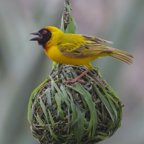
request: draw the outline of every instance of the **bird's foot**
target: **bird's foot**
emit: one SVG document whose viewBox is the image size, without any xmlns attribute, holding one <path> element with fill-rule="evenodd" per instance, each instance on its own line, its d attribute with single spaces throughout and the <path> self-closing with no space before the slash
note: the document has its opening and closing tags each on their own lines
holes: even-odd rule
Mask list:
<svg viewBox="0 0 144 144">
<path fill-rule="evenodd" d="M 82 80 L 78 79 L 75 79 L 69 78 L 68 81 L 64 81 L 63 83 L 72 83 L 79 82 L 83 84 L 87 83 L 86 82 Z"/>
</svg>

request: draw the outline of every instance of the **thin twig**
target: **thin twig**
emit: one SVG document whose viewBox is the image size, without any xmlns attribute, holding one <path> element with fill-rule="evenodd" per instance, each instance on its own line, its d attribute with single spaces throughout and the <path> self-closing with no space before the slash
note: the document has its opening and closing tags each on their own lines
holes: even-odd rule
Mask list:
<svg viewBox="0 0 144 144">
<path fill-rule="evenodd" d="M 64 7 L 63 18 L 64 24 L 64 28 L 65 30 L 70 22 L 70 20 L 71 14 L 70 16 L 71 9 L 70 4 L 70 0 L 65 0 Z"/>
</svg>

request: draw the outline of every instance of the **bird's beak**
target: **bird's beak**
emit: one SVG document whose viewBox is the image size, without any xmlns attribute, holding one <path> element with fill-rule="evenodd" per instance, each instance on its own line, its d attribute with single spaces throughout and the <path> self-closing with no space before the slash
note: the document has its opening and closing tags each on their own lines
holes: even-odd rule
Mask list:
<svg viewBox="0 0 144 144">
<path fill-rule="evenodd" d="M 36 37 L 29 40 L 31 41 L 38 41 L 42 39 L 42 35 L 38 32 L 32 32 L 34 33 L 30 33 L 30 35 L 38 35 L 40 37 Z"/>
</svg>

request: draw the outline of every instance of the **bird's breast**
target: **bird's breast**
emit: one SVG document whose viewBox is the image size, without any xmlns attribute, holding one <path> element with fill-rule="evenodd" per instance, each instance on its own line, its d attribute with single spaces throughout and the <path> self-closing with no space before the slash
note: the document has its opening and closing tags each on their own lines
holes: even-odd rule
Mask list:
<svg viewBox="0 0 144 144">
<path fill-rule="evenodd" d="M 57 60 L 58 62 L 60 58 L 61 60 L 61 53 L 58 48 L 58 46 L 53 46 L 49 47 L 46 51 L 47 56 L 48 55 L 50 59 L 57 62 Z"/>
<path fill-rule="evenodd" d="M 98 58 L 100 56 L 93 56 L 81 58 L 79 57 L 69 57 L 63 54 L 59 49 L 57 45 L 49 47 L 48 47 L 44 49 L 44 50 L 46 54 L 51 60 L 62 64 L 73 65 L 85 65 L 89 63 L 91 61 Z"/>
<path fill-rule="evenodd" d="M 44 49 L 44 50 L 46 54 L 51 60 L 62 64 L 73 65 L 84 65 L 84 59 L 81 59 L 73 57 L 69 57 L 65 55 L 62 53 L 61 52 L 58 47 L 59 46 L 52 46 L 46 49 Z"/>
</svg>

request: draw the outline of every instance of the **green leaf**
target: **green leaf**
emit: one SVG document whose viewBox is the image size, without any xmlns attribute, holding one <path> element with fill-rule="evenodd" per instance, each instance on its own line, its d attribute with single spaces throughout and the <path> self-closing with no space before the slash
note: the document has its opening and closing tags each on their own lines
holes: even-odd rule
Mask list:
<svg viewBox="0 0 144 144">
<path fill-rule="evenodd" d="M 41 99 L 40 100 L 40 104 L 44 114 L 46 118 L 47 123 L 49 123 L 48 120 L 48 118 L 45 106 Z"/>
<path fill-rule="evenodd" d="M 51 123 L 54 128 L 55 124 L 55 123 L 52 116 L 50 111 L 48 110 L 49 115 Z"/>
<path fill-rule="evenodd" d="M 60 28 L 64 33 L 64 23 L 63 16 L 62 14 L 61 23 L 61 28 Z"/>
<path fill-rule="evenodd" d="M 51 80 L 52 84 L 57 91 L 59 95 L 61 97 L 62 103 L 64 101 L 63 98 L 62 92 L 60 90 L 56 84 L 53 79 Z"/>
<path fill-rule="evenodd" d="M 60 88 L 61 89 L 63 98 L 68 107 L 70 108 L 70 102 L 69 104 L 70 100 L 67 94 L 63 85 L 61 85 Z"/>
<path fill-rule="evenodd" d="M 79 105 L 78 104 L 74 104 L 73 102 L 71 103 L 72 109 L 72 113 L 73 111 L 72 116 L 72 120 L 74 121 L 71 121 L 71 123 L 70 127 L 73 128 L 74 135 L 75 135 L 77 140 L 77 144 L 79 144 L 82 138 L 84 129 L 84 113 L 82 113 Z"/>
<path fill-rule="evenodd" d="M 79 105 L 76 105 L 77 117 L 78 120 L 76 125 L 75 126 L 76 130 L 75 128 L 76 132 L 75 130 L 75 135 L 77 140 L 77 144 L 79 144 L 81 141 L 83 135 L 84 129 L 84 113 L 81 112 L 80 107 Z"/>
<path fill-rule="evenodd" d="M 115 116 L 114 118 L 115 115 L 111 106 L 107 100 L 103 95 L 93 83 L 94 88 L 96 91 L 96 92 L 101 100 L 104 104 L 106 108 L 109 113 L 109 115 L 110 115 L 113 122 L 115 121 Z"/>
<path fill-rule="evenodd" d="M 58 142 L 61 142 L 59 140 L 51 128 L 49 124 L 48 125 L 47 124 L 48 128 L 46 126 L 47 130 L 49 130 L 50 133 L 53 138 Z"/>
<path fill-rule="evenodd" d="M 72 113 L 72 119 L 70 125 L 71 128 L 77 121 L 76 117 L 77 118 L 76 108 L 74 103 L 72 102 L 74 101 L 71 101 L 71 105 Z"/>
<path fill-rule="evenodd" d="M 77 82 L 75 83 L 77 88 L 82 92 L 84 93 L 81 95 L 85 100 L 89 108 L 90 113 L 90 117 L 89 128 L 87 128 L 91 131 L 90 132 L 89 134 L 92 139 L 93 139 L 93 138 L 95 134 L 98 121 L 97 120 L 97 114 L 95 109 L 95 105 L 89 92 L 83 88 L 83 86 L 79 83 Z"/>
<path fill-rule="evenodd" d="M 59 115 L 62 120 L 64 120 L 64 116 L 63 112 L 61 108 L 61 98 L 57 92 L 55 95 L 55 98 L 58 108 Z"/>
<path fill-rule="evenodd" d="M 113 113 L 116 121 L 117 119 L 117 111 L 115 106 L 109 95 L 104 87 L 101 85 L 102 89 L 106 95 L 107 98 L 110 104 L 113 111 Z"/>
<path fill-rule="evenodd" d="M 59 141 L 57 137 L 52 130 L 49 124 L 49 123 L 46 110 L 45 106 L 40 98 L 40 104 L 41 106 L 45 116 L 48 123 L 47 127 L 48 125 L 48 128 L 49 132 L 50 130 L 51 135 L 55 140 Z M 51 119 L 52 125 L 54 125 L 54 123 L 53 119 Z M 52 121 L 53 121 L 53 122 L 52 123 Z"/>
<path fill-rule="evenodd" d="M 71 101 L 74 101 L 71 93 L 66 89 L 66 91 L 69 96 Z"/>
<path fill-rule="evenodd" d="M 74 87 L 69 85 L 66 86 L 78 92 L 82 95 L 83 95 L 83 91 L 80 91 L 78 87 Z"/>
<path fill-rule="evenodd" d="M 40 117 L 38 113 L 37 114 L 36 118 L 39 124 L 39 125 L 44 126 L 45 126 L 45 125 Z"/>
<path fill-rule="evenodd" d="M 70 21 L 71 21 L 69 25 L 67 27 L 65 31 L 65 33 L 76 33 L 77 27 L 77 26 L 73 18 L 71 17 L 70 16 Z"/>
<path fill-rule="evenodd" d="M 48 106 L 51 107 L 52 105 L 51 99 L 50 88 L 47 88 L 46 93 L 44 94 L 46 94 Z"/>
<path fill-rule="evenodd" d="M 35 93 L 39 90 L 41 86 L 49 80 L 49 78 L 47 79 L 38 86 L 32 93 L 29 100 L 28 109 L 28 120 L 31 125 L 31 120 L 32 118 L 31 119 L 32 115 L 31 107 L 32 105 L 32 99 L 35 97 L 33 97 Z"/>
</svg>

